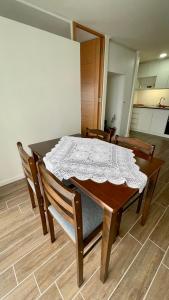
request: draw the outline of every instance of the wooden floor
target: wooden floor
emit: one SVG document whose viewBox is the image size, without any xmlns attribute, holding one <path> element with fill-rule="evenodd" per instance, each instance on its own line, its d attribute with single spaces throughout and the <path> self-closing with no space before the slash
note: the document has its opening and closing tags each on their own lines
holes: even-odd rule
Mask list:
<svg viewBox="0 0 169 300">
<path fill-rule="evenodd" d="M 81 289 L 77 289 L 76 278 L 75 249 L 67 237 L 62 231 L 60 227 L 56 224 L 56 233 L 57 239 L 55 243 L 51 244 L 49 238 L 49 234 L 43 237 L 38 210 L 33 211 L 30 206 L 29 198 L 26 186 L 24 180 L 0 188 L 0 299 L 13 299 L 17 300 L 26 299 L 46 299 L 50 300 L 59 299 L 92 300 L 115 299 L 119 300 L 136 299 L 160 300 L 169 299 L 169 187 L 169 140 L 164 139 L 149 135 L 132 133 L 133 136 L 137 136 L 147 141 L 156 145 L 156 155 L 161 158 L 165 159 L 166 163 L 161 172 L 148 220 L 144 228 L 140 224 L 140 217 L 135 212 L 135 207 L 131 207 L 123 216 L 120 234 L 112 249 L 108 280 L 103 285 L 99 279 L 100 251 L 100 244 L 85 258 L 84 275 L 85 281 Z"/>
</svg>

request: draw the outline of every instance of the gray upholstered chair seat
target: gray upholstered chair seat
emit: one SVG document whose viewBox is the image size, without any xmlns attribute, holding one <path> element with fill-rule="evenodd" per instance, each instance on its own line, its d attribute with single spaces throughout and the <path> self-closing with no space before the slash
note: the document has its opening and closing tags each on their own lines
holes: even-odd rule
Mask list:
<svg viewBox="0 0 169 300">
<path fill-rule="evenodd" d="M 81 195 L 82 212 L 83 228 L 83 239 L 87 238 L 102 222 L 103 220 L 103 211 L 101 207 L 99 206 L 90 198 L 81 191 L 78 188 L 77 190 Z M 55 208 L 51 205 L 48 208 L 48 209 L 56 221 L 60 224 L 70 237 L 74 242 L 75 240 L 75 232 L 74 227 L 61 216 Z"/>
</svg>

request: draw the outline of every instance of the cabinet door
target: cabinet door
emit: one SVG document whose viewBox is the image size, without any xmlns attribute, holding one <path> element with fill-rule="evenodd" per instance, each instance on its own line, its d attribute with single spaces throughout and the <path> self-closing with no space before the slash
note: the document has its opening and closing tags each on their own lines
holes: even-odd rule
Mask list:
<svg viewBox="0 0 169 300">
<path fill-rule="evenodd" d="M 153 109 L 145 108 L 140 108 L 139 118 L 138 123 L 138 131 L 148 133 L 150 132 L 150 127 L 152 119 Z"/>
<path fill-rule="evenodd" d="M 159 68 L 158 67 L 158 72 L 157 79 L 155 87 L 158 88 L 167 88 L 168 86 L 169 69 L 169 59 L 167 59 L 163 61 L 160 61 Z"/>
<path fill-rule="evenodd" d="M 157 76 L 158 71 L 160 62 L 158 61 L 151 61 L 153 62 L 142 63 L 139 65 L 138 76 L 138 77 L 142 77 Z"/>
<path fill-rule="evenodd" d="M 131 130 L 137 131 L 138 129 L 138 125 L 140 112 L 140 108 L 133 108 L 131 122 Z"/>
<path fill-rule="evenodd" d="M 150 129 L 150 133 L 159 135 L 163 135 L 165 130 L 165 129 L 169 114 L 169 110 L 166 110 L 154 109 L 153 116 L 152 115 L 152 120 Z"/>
</svg>

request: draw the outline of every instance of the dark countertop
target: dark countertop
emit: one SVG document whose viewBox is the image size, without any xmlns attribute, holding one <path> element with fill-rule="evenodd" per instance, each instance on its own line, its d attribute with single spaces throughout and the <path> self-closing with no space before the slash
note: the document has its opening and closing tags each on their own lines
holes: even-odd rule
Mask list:
<svg viewBox="0 0 169 300">
<path fill-rule="evenodd" d="M 134 105 L 133 108 L 145 108 L 154 109 L 165 110 L 169 110 L 169 107 L 163 107 L 153 106 L 139 105 L 141 106 L 137 105 Z"/>
</svg>

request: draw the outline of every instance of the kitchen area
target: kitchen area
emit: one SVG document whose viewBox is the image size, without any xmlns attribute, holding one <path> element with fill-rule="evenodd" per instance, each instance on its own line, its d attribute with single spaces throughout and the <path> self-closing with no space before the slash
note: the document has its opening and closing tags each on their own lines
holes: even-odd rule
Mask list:
<svg viewBox="0 0 169 300">
<path fill-rule="evenodd" d="M 130 130 L 135 131 L 151 134 L 163 137 L 169 138 L 169 58 L 164 58 L 166 59 L 161 59 L 145 62 L 140 63 L 139 67 L 138 74 L 134 96 L 134 101 L 131 122 Z"/>
</svg>

